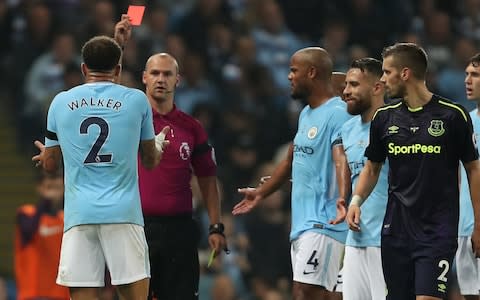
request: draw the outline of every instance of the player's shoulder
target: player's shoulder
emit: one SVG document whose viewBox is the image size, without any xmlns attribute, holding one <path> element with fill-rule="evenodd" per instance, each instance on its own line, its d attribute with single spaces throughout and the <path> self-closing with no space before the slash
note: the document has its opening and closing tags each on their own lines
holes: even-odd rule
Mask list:
<svg viewBox="0 0 480 300">
<path fill-rule="evenodd" d="M 389 102 L 390 103 L 385 104 L 377 109 L 372 119 L 373 120 L 391 113 L 400 109 L 403 103 L 403 99 L 394 99 Z"/>
<path fill-rule="evenodd" d="M 144 100 L 148 98 L 147 97 L 145 93 L 141 90 L 136 88 L 127 87 L 122 85 L 116 84 L 115 87 L 117 89 L 123 94 L 127 96 L 132 97 L 136 99 Z"/>
<path fill-rule="evenodd" d="M 467 110 L 462 105 L 444 97 L 437 95 L 433 95 L 434 98 L 440 107 L 446 110 L 451 112 L 452 114 L 456 115 L 465 121 L 468 121 L 468 117 L 467 117 L 469 114 Z"/>
<path fill-rule="evenodd" d="M 330 99 L 328 102 L 330 110 L 335 111 L 339 111 L 346 112 L 347 105 L 345 101 L 343 101 L 340 97 L 336 96 L 331 98 Z"/>
<path fill-rule="evenodd" d="M 345 131 L 349 131 L 360 123 L 361 123 L 361 115 L 357 115 L 352 117 L 348 120 L 342 125 L 342 130 Z"/>
<path fill-rule="evenodd" d="M 327 112 L 330 116 L 330 120 L 335 120 L 341 123 L 343 123 L 348 120 L 351 119 L 352 115 L 350 115 L 347 111 L 347 106 L 346 102 L 336 95 L 335 97 L 331 98 L 327 103 Z"/>
</svg>

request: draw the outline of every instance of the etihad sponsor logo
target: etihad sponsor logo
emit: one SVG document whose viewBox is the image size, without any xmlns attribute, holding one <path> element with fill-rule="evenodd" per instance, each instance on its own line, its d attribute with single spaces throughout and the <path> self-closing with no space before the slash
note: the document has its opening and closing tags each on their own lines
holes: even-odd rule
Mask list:
<svg viewBox="0 0 480 300">
<path fill-rule="evenodd" d="M 429 129 L 428 127 L 428 132 L 431 136 L 436 137 L 438 137 L 444 134 L 445 132 L 444 126 L 443 125 L 443 121 L 439 120 L 431 120 L 431 123 Z"/>
<path fill-rule="evenodd" d="M 424 154 L 440 154 L 441 152 L 441 146 L 437 145 L 425 145 L 421 144 L 403 145 L 402 146 L 396 145 L 393 142 L 388 144 L 388 153 L 391 154 L 395 155 L 404 154 L 415 154 L 419 153 Z"/>
<path fill-rule="evenodd" d="M 391 125 L 393 126 L 388 127 L 388 134 L 394 134 L 398 133 L 399 127 L 395 125 Z"/>
<path fill-rule="evenodd" d="M 295 153 L 299 152 L 310 155 L 314 153 L 314 149 L 310 147 L 306 146 L 302 146 L 294 144 L 293 148 L 293 152 Z"/>
</svg>

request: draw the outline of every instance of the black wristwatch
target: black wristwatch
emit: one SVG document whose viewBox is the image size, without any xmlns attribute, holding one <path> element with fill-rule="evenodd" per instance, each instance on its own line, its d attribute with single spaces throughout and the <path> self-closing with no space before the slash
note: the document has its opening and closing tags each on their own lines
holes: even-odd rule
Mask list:
<svg viewBox="0 0 480 300">
<path fill-rule="evenodd" d="M 209 235 L 214 234 L 219 234 L 224 236 L 224 224 L 222 223 L 214 223 L 216 224 L 211 224 L 209 227 Z"/>
</svg>

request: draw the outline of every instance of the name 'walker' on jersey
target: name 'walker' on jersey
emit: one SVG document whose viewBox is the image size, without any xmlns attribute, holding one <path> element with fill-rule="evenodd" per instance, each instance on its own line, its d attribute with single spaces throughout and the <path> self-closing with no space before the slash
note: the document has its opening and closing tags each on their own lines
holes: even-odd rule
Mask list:
<svg viewBox="0 0 480 300">
<path fill-rule="evenodd" d="M 137 157 L 140 141 L 154 139 L 154 133 L 151 108 L 145 95 L 142 91 L 107 82 L 87 83 L 59 94 L 54 98 L 48 113 L 46 147 L 60 145 L 66 170 L 65 179 L 65 231 L 74 226 L 84 224 L 127 223 L 143 225 L 143 221 L 138 188 Z"/>
</svg>

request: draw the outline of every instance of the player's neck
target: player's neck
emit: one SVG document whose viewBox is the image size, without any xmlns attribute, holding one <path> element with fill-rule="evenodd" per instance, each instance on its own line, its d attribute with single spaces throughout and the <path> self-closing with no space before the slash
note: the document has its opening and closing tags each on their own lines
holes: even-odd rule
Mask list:
<svg viewBox="0 0 480 300">
<path fill-rule="evenodd" d="M 326 102 L 331 98 L 334 96 L 333 89 L 329 86 L 325 86 L 324 88 L 320 88 L 313 90 L 311 95 L 307 98 L 308 103 L 311 108 L 315 108 L 321 105 Z"/>
<path fill-rule="evenodd" d="M 115 76 L 109 73 L 93 72 L 89 72 L 85 77 L 85 83 L 102 82 L 115 82 Z"/>
<path fill-rule="evenodd" d="M 420 82 L 412 85 L 407 85 L 406 89 L 406 93 L 404 97 L 405 102 L 409 108 L 414 109 L 422 107 L 428 103 L 431 99 L 433 94 L 427 88 L 424 82 Z"/>
<path fill-rule="evenodd" d="M 383 96 L 380 98 L 373 98 L 371 104 L 370 108 L 361 114 L 362 123 L 366 123 L 371 122 L 375 113 L 378 109 L 379 108 L 384 105 Z"/>
</svg>

